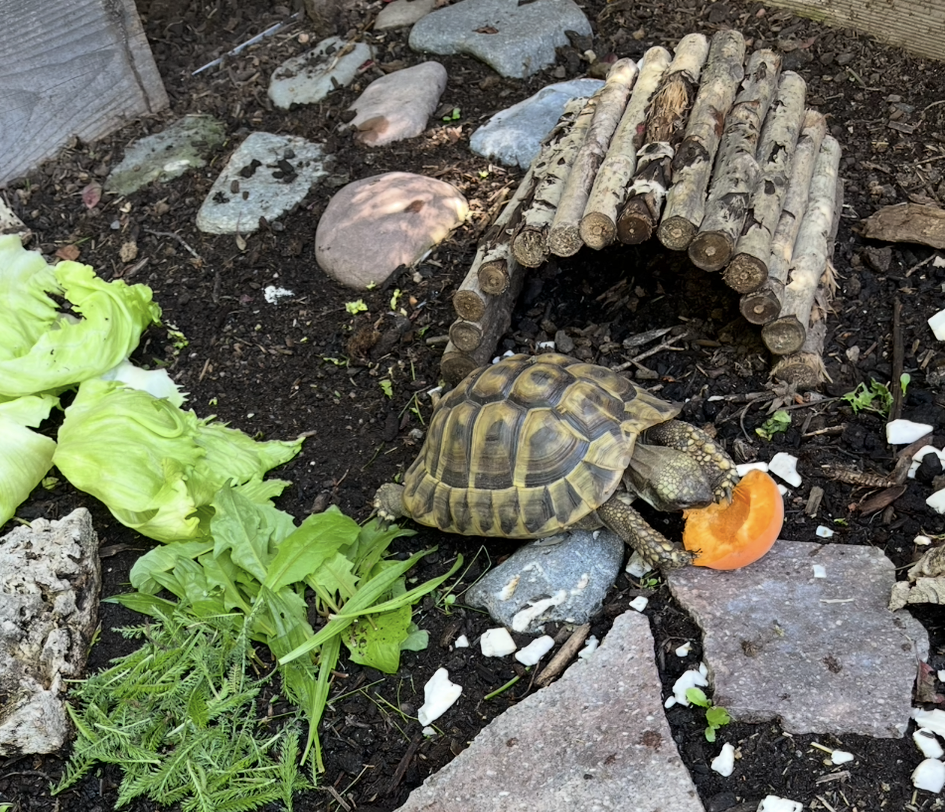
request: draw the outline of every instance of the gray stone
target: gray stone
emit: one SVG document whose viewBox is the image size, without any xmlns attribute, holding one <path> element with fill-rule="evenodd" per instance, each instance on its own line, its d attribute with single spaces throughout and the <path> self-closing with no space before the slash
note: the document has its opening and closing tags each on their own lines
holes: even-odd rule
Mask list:
<svg viewBox="0 0 945 812">
<path fill-rule="evenodd" d="M 783 729 L 789 733 L 854 734 L 895 738 L 903 736 L 909 721 L 917 663 L 928 655 L 928 636 L 921 624 L 905 612 L 893 613 L 886 606 L 895 578 L 894 564 L 878 550 L 863 546 L 778 541 L 765 557 L 744 569 L 722 572 L 693 567 L 670 573 L 667 578 L 671 591 L 704 631 L 704 658 L 714 689 L 713 702 L 726 707 L 737 721 L 758 722 L 780 717 Z M 825 577 L 815 577 L 814 565 L 822 566 Z"/>
<path fill-rule="evenodd" d="M 197 214 L 196 225 L 202 231 L 215 234 L 237 233 L 246 234 L 257 231 L 260 216 L 271 222 L 299 203 L 319 179 L 327 175 L 326 167 L 333 159 L 324 154 L 323 147 L 299 137 L 257 132 L 249 135 L 232 155 L 215 182 Z"/>
<path fill-rule="evenodd" d="M 208 115 L 188 115 L 174 122 L 162 131 L 134 142 L 126 148 L 124 159 L 111 171 L 105 184 L 105 190 L 123 195 L 128 195 L 155 181 L 162 183 L 177 177 L 192 169 L 203 167 L 209 154 L 223 144 L 225 136 L 225 126 L 220 120 Z"/>
<path fill-rule="evenodd" d="M 565 621 L 580 624 L 587 622 L 600 611 L 603 600 L 619 573 L 627 549 L 622 540 L 610 531 L 593 532 L 584 530 L 576 530 L 526 544 L 489 572 L 467 592 L 466 599 L 471 606 L 486 608 L 496 621 L 516 631 L 539 634 L 546 622 Z"/>
<path fill-rule="evenodd" d="M 372 58 L 372 50 L 367 44 L 359 42 L 349 44 L 341 37 L 330 37 L 320 42 L 314 49 L 288 60 L 273 72 L 267 94 L 276 106 L 287 110 L 292 104 L 311 104 L 319 101 L 335 88 L 348 86 L 356 76 L 361 65 Z"/>
<path fill-rule="evenodd" d="M 361 143 L 370 146 L 379 146 L 420 135 L 425 129 L 429 118 L 435 110 L 448 79 L 446 69 L 439 63 L 430 61 L 380 77 L 369 85 L 349 109 L 355 110 L 357 114 L 350 124 L 357 132 L 354 138 Z"/>
<path fill-rule="evenodd" d="M 561 810 L 593 810 L 597 812 L 651 812 L 656 809 L 678 812 L 700 812 L 704 810 L 690 777 L 679 756 L 663 712 L 659 677 L 653 659 L 653 642 L 647 619 L 633 611 L 618 617 L 602 644 L 589 659 L 575 662 L 556 683 L 526 697 L 487 726 L 460 755 L 413 792 L 399 812 L 546 812 Z"/>
<path fill-rule="evenodd" d="M 538 154 L 541 141 L 553 128 L 561 116 L 568 101 L 574 98 L 591 96 L 604 84 L 603 80 L 582 78 L 546 86 L 532 96 L 494 115 L 488 122 L 473 133 L 470 140 L 470 147 L 474 153 L 506 165 L 527 168 Z"/>
<path fill-rule="evenodd" d="M 81 507 L 60 521 L 34 520 L 30 526 L 18 526 L 0 539 L 0 694 L 4 699 L 0 722 L 0 756 L 52 752 L 64 746 L 70 727 L 61 693 L 67 679 L 80 678 L 98 621 L 98 605 L 101 580 L 97 537 L 93 529 L 89 512 Z"/>
<path fill-rule="evenodd" d="M 440 180 L 403 172 L 390 172 L 356 181 L 342 188 L 330 200 L 318 224 L 315 237 L 315 256 L 321 268 L 330 276 L 346 286 L 361 290 L 384 283 L 400 266 L 412 267 L 468 216 L 468 205 L 462 194 L 451 185 Z"/>
<path fill-rule="evenodd" d="M 378 31 L 403 27 L 412 25 L 435 9 L 436 0 L 395 0 L 386 5 L 377 16 L 373 28 Z"/>
<path fill-rule="evenodd" d="M 583 36 L 590 36 L 592 32 L 588 19 L 573 0 L 537 0 L 523 4 L 516 0 L 462 0 L 454 5 L 432 12 L 416 23 L 410 32 L 409 43 L 414 50 L 439 54 L 466 53 L 481 60 L 505 77 L 524 78 L 553 63 L 556 58 L 555 48 L 570 44 L 565 31 L 572 30 Z"/>
</svg>

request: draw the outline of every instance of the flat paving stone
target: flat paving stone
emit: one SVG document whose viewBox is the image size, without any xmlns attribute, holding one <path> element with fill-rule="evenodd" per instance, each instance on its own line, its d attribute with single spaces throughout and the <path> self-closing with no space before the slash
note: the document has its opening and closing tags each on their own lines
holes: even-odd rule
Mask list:
<svg viewBox="0 0 945 812">
<path fill-rule="evenodd" d="M 273 72 L 268 91 L 269 97 L 277 107 L 288 109 L 294 104 L 310 104 L 318 102 L 334 89 L 347 86 L 355 78 L 361 65 L 372 57 L 372 49 L 365 43 L 348 43 L 340 37 L 331 37 L 322 41 L 310 51 L 288 60 Z"/>
<path fill-rule="evenodd" d="M 726 572 L 692 567 L 670 573 L 666 578 L 672 593 L 704 631 L 703 657 L 714 691 L 713 702 L 726 708 L 737 721 L 760 722 L 780 717 L 783 729 L 789 733 L 854 734 L 893 738 L 903 737 L 909 721 L 918 659 L 927 659 L 929 643 L 925 628 L 907 612 L 892 612 L 886 607 L 895 578 L 894 564 L 878 550 L 864 546 L 778 541 L 765 557 L 744 569 Z"/>
<path fill-rule="evenodd" d="M 677 750 L 662 708 L 660 680 L 653 658 L 653 642 L 647 618 L 633 611 L 618 617 L 600 647 L 589 659 L 575 662 L 557 682 L 525 698 L 482 730 L 466 750 L 412 793 L 399 812 L 556 812 L 563 810 L 638 812 L 704 812 L 704 808 Z"/>
<path fill-rule="evenodd" d="M 373 28 L 377 31 L 392 29 L 412 25 L 434 10 L 436 0 L 394 0 L 384 7 L 377 16 Z"/>
<path fill-rule="evenodd" d="M 536 0 L 524 4 L 516 0 L 462 0 L 454 5 L 432 12 L 417 22 L 410 31 L 409 44 L 416 51 L 443 54 L 465 53 L 479 59 L 505 77 L 526 78 L 556 61 L 555 49 L 569 44 L 566 31 L 571 30 L 588 37 L 592 32 L 588 19 L 573 0 Z"/>
<path fill-rule="evenodd" d="M 196 225 L 203 232 L 217 234 L 237 233 L 246 234 L 258 231 L 261 216 L 271 222 L 299 203 L 318 180 L 328 174 L 325 166 L 333 159 L 325 154 L 322 146 L 299 137 L 257 132 L 249 135 L 235 151 L 213 185 L 197 214 Z"/>
<path fill-rule="evenodd" d="M 203 167 L 209 154 L 224 143 L 225 127 L 220 120 L 208 115 L 188 115 L 172 123 L 163 131 L 137 140 L 126 148 L 123 160 L 111 170 L 105 184 L 106 191 L 127 195 L 153 182 L 166 182 L 179 176 L 192 169 Z"/>
<path fill-rule="evenodd" d="M 530 97 L 495 114 L 488 122 L 473 133 L 470 139 L 470 148 L 474 153 L 506 165 L 527 168 L 538 154 L 542 140 L 557 123 L 567 104 L 572 98 L 589 97 L 605 84 L 601 79 L 580 78 L 546 86 Z"/>
</svg>

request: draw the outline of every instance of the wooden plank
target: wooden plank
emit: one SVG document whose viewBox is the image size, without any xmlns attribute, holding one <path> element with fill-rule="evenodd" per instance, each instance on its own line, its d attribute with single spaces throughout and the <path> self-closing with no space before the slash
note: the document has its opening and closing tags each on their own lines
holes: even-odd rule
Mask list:
<svg viewBox="0 0 945 812">
<path fill-rule="evenodd" d="M 166 108 L 168 100 L 132 0 L 3 0 L 2 25 L 0 29 L 0 186 L 25 173 L 56 153 L 74 134 L 87 142 L 112 132 L 131 119 Z"/>
<path fill-rule="evenodd" d="M 833 26 L 854 29 L 873 36 L 883 42 L 922 57 L 945 61 L 945 0 L 767 0 L 767 4 L 788 9 L 795 14 Z"/>
</svg>

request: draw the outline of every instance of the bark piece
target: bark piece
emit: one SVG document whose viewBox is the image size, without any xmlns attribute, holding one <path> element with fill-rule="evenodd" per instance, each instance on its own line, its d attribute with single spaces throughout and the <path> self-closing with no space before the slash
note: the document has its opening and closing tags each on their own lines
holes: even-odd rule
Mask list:
<svg viewBox="0 0 945 812">
<path fill-rule="evenodd" d="M 586 204 L 580 227 L 580 234 L 584 243 L 593 249 L 602 249 L 615 240 L 617 215 L 625 197 L 627 187 L 636 169 L 637 153 L 644 140 L 644 123 L 648 105 L 671 61 L 671 56 L 665 48 L 657 46 L 646 51 L 641 70 L 608 151 L 599 169 Z"/>
<path fill-rule="evenodd" d="M 784 288 L 781 315 L 762 327 L 762 339 L 770 351 L 777 355 L 786 355 L 800 351 L 805 342 L 807 329 L 818 288 L 832 252 L 832 237 L 837 209 L 839 186 L 838 172 L 841 147 L 833 137 L 826 136 L 821 145 L 814 168 L 806 213 L 801 223 L 794 249 L 788 284 Z"/>
<path fill-rule="evenodd" d="M 576 154 L 562 192 L 548 236 L 548 242 L 551 252 L 559 256 L 572 256 L 584 245 L 580 233 L 580 222 L 598 171 L 610 146 L 615 130 L 619 124 L 638 73 L 636 63 L 630 59 L 620 59 L 611 67 L 604 86 L 595 94 L 597 100 L 594 115 L 582 144 Z"/>
<path fill-rule="evenodd" d="M 797 73 L 787 71 L 781 74 L 777 96 L 767 115 L 761 132 L 757 156 L 761 171 L 761 181 L 752 199 L 741 234 L 735 246 L 735 256 L 723 273 L 727 284 L 739 293 L 747 293 L 760 287 L 767 279 L 772 235 L 777 227 L 790 179 L 794 153 L 805 111 L 806 83 Z"/>
<path fill-rule="evenodd" d="M 755 157 L 761 126 L 776 88 L 781 64 L 780 55 L 766 49 L 754 52 L 749 59 L 746 76 L 725 124 L 714 174 L 709 191 L 704 219 L 688 250 L 689 257 L 696 266 L 708 271 L 719 271 L 727 264 L 733 253 L 736 238 L 741 232 L 747 207 L 760 179 L 760 170 Z"/>
<path fill-rule="evenodd" d="M 720 31 L 712 37 L 706 64 L 702 76 L 702 82 L 691 112 L 684 139 L 677 150 L 673 163 L 673 183 L 667 195 L 665 211 L 658 230 L 658 236 L 663 245 L 672 250 L 685 250 L 695 235 L 704 216 L 706 192 L 725 120 L 744 75 L 745 40 L 738 31 Z"/>
<path fill-rule="evenodd" d="M 826 122 L 823 115 L 813 110 L 807 110 L 795 151 L 791 175 L 778 223 L 772 238 L 768 260 L 768 279 L 760 288 L 742 297 L 740 308 L 742 315 L 751 323 L 764 324 L 778 317 L 780 313 L 783 290 L 786 283 L 798 230 L 807 207 L 809 189 L 815 161 L 826 132 Z"/>
<path fill-rule="evenodd" d="M 623 244 L 639 244 L 650 238 L 658 223 L 666 193 L 672 178 L 671 166 L 676 144 L 682 137 L 682 128 L 697 91 L 699 77 L 708 53 L 708 42 L 702 34 L 689 34 L 680 41 L 673 59 L 653 97 L 646 123 L 646 143 L 638 154 L 638 160 L 633 182 L 627 191 L 627 201 L 620 213 L 617 223 L 617 237 Z"/>
<path fill-rule="evenodd" d="M 595 96 L 590 99 L 573 99 L 566 106 L 561 118 L 544 143 L 538 156 L 533 163 L 535 186 L 531 199 L 524 202 L 522 220 L 512 239 L 512 251 L 518 262 L 525 267 L 539 267 L 548 256 L 547 233 L 555 214 L 573 158 L 581 144 L 592 121 L 596 105 Z"/>
<path fill-rule="evenodd" d="M 902 203 L 882 208 L 860 223 L 859 230 L 864 237 L 890 242 L 903 242 L 916 243 L 939 249 L 945 249 L 945 210 L 937 207 L 912 203 Z"/>
</svg>

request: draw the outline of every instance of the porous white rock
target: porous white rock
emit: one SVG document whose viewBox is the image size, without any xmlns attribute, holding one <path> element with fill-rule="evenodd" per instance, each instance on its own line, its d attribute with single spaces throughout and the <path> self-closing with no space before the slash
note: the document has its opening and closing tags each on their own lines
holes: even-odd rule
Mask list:
<svg viewBox="0 0 945 812">
<path fill-rule="evenodd" d="M 698 669 L 690 669 L 684 672 L 675 682 L 673 688 L 673 695 L 667 698 L 664 703 L 665 708 L 669 708 L 676 704 L 680 704 L 685 706 L 689 706 L 690 702 L 686 695 L 687 689 L 697 687 L 708 687 L 707 670 L 704 664 L 700 663 Z"/>
<path fill-rule="evenodd" d="M 945 786 L 945 763 L 938 759 L 926 758 L 918 764 L 912 774 L 912 783 L 916 788 L 938 794 Z"/>
<path fill-rule="evenodd" d="M 777 476 L 793 487 L 799 487 L 803 481 L 797 470 L 797 458 L 786 452 L 777 452 L 768 464 L 768 472 Z"/>
<path fill-rule="evenodd" d="M 426 726 L 430 724 L 441 716 L 458 700 L 462 692 L 461 686 L 450 681 L 448 670 L 444 668 L 439 668 L 424 686 L 424 703 L 418 711 L 418 720 L 422 726 Z"/>
<path fill-rule="evenodd" d="M 532 666 L 538 663 L 541 658 L 553 648 L 555 639 L 548 635 L 544 635 L 534 640 L 515 654 L 515 659 L 524 665 L 528 666 Z"/>
</svg>

